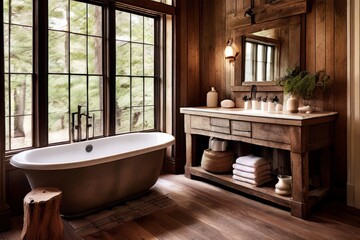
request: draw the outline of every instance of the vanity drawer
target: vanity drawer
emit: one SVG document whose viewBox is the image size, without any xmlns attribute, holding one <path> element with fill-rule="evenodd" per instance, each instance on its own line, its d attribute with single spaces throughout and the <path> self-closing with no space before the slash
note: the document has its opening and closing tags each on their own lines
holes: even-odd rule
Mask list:
<svg viewBox="0 0 360 240">
<path fill-rule="evenodd" d="M 191 128 L 205 130 L 211 130 L 210 125 L 210 117 L 196 116 L 191 116 Z"/>
<path fill-rule="evenodd" d="M 252 128 L 252 138 L 269 141 L 281 143 L 290 144 L 290 127 L 281 125 L 269 124 L 253 123 Z"/>
<path fill-rule="evenodd" d="M 251 124 L 250 122 L 238 121 L 231 121 L 231 123 L 232 135 L 243 136 L 247 137 L 251 137 Z"/>
<path fill-rule="evenodd" d="M 230 120 L 228 119 L 217 118 L 211 117 L 210 119 L 211 131 L 216 132 L 230 134 Z"/>
<path fill-rule="evenodd" d="M 191 128 L 205 130 L 222 133 L 230 134 L 230 120 L 226 119 L 210 117 L 198 116 L 191 116 Z"/>
</svg>

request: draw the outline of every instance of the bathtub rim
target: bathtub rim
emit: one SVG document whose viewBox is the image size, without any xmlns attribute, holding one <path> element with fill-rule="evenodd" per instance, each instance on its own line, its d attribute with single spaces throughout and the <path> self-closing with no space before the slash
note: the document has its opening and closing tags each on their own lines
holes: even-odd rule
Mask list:
<svg viewBox="0 0 360 240">
<path fill-rule="evenodd" d="M 106 163 L 135 156 L 143 154 L 149 152 L 160 150 L 170 146 L 174 144 L 175 140 L 174 136 L 168 133 L 160 132 L 137 132 L 135 133 L 129 133 L 118 135 L 97 139 L 90 140 L 77 143 L 69 143 L 72 144 L 79 144 L 86 145 L 90 144 L 95 141 L 98 141 L 102 139 L 116 138 L 121 136 L 126 137 L 126 135 L 144 135 L 151 134 L 160 135 L 164 137 L 164 141 L 158 144 L 143 148 L 125 152 L 110 156 L 92 159 L 87 161 L 65 162 L 58 163 L 50 162 L 43 163 L 39 162 L 30 162 L 25 160 L 28 154 L 34 151 L 40 151 L 45 148 L 49 149 L 63 147 L 67 145 L 63 145 L 49 146 L 41 148 L 36 148 L 24 151 L 14 155 L 10 159 L 10 164 L 15 167 L 26 170 L 37 170 L 41 171 L 52 170 L 60 170 L 78 168 L 92 166 Z"/>
</svg>

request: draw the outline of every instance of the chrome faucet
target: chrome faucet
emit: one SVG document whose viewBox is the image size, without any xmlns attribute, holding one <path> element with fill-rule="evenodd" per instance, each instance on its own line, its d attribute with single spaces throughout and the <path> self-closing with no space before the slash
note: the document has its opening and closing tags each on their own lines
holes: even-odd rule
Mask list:
<svg viewBox="0 0 360 240">
<path fill-rule="evenodd" d="M 83 106 L 79 105 L 77 107 L 77 112 L 73 112 L 72 115 L 72 142 L 77 142 L 85 140 L 89 140 L 89 130 L 92 126 L 92 137 L 94 137 L 94 113 L 92 117 L 91 115 L 90 117 L 88 113 L 83 113 L 81 110 Z M 82 137 L 82 117 L 85 116 L 86 118 L 86 126 L 85 124 L 86 130 L 86 135 L 84 140 Z M 93 120 L 93 124 L 89 124 L 89 119 L 91 119 Z M 76 116 L 76 126 L 75 123 L 75 114 Z M 75 136 L 75 129 L 77 134 L 76 135 L 76 139 Z"/>
</svg>

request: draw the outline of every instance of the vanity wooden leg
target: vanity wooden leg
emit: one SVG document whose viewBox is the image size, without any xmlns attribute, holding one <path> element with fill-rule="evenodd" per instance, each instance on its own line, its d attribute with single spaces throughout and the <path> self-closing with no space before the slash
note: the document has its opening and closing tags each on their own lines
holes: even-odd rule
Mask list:
<svg viewBox="0 0 360 240">
<path fill-rule="evenodd" d="M 308 157 L 308 152 L 302 153 L 297 153 L 291 152 L 292 179 L 292 198 L 293 202 L 291 205 L 291 215 L 301 218 L 306 218 L 309 214 L 308 198 L 309 186 L 309 180 Z"/>
<path fill-rule="evenodd" d="M 185 173 L 185 177 L 191 178 L 191 172 L 190 170 L 192 166 L 195 166 L 195 157 L 196 143 L 196 139 L 194 135 L 186 133 L 186 158 Z"/>
</svg>

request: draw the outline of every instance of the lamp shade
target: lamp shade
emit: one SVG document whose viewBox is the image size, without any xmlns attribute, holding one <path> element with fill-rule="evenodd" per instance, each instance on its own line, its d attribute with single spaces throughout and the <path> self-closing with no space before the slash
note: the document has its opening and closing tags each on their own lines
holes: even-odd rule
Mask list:
<svg viewBox="0 0 360 240">
<path fill-rule="evenodd" d="M 227 45 L 224 51 L 225 57 L 225 59 L 231 60 L 229 61 L 235 60 L 236 56 L 238 55 L 240 51 L 239 49 L 234 42 L 232 38 L 229 38 Z"/>
</svg>

